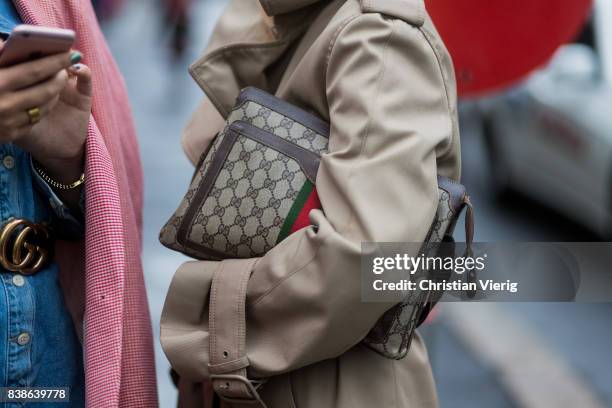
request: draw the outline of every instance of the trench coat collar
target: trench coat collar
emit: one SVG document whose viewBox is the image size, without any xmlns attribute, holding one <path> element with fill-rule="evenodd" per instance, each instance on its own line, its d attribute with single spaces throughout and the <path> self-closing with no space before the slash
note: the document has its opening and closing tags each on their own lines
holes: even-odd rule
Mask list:
<svg viewBox="0 0 612 408">
<path fill-rule="evenodd" d="M 268 16 L 274 16 L 291 12 L 314 4 L 323 0 L 259 0 L 262 7 L 265 12 Z"/>
<path fill-rule="evenodd" d="M 247 84 L 271 93 L 275 92 L 274 85 L 268 80 L 267 69 L 279 59 L 301 35 L 308 27 L 312 20 L 317 15 L 315 11 L 317 3 L 323 4 L 329 0 L 260 0 L 261 4 L 278 6 L 282 4 L 283 14 L 270 15 L 262 8 L 260 15 L 262 22 L 269 28 L 269 35 L 245 40 L 248 35 L 230 41 L 222 47 L 206 51 L 204 55 L 190 65 L 189 72 L 222 116 L 226 119 L 233 108 L 240 90 Z M 280 11 L 277 6 L 274 11 Z M 237 15 L 231 17 L 241 18 Z"/>
</svg>

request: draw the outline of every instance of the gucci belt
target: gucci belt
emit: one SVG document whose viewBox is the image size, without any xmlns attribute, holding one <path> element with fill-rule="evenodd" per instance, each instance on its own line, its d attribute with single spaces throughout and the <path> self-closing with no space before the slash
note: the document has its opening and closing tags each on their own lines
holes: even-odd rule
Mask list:
<svg viewBox="0 0 612 408">
<path fill-rule="evenodd" d="M 17 272 L 24 275 L 30 275 L 36 273 L 48 262 L 51 257 L 53 246 L 53 240 L 51 231 L 46 225 L 32 222 L 25 219 L 12 219 L 5 224 L 0 230 L 0 263 L 3 268 L 12 272 Z"/>
</svg>

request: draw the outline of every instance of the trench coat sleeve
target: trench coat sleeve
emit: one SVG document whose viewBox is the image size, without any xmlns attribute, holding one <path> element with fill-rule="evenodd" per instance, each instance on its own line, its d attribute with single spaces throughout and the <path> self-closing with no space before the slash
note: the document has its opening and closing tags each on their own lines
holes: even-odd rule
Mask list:
<svg viewBox="0 0 612 408">
<path fill-rule="evenodd" d="M 248 284 L 246 346 L 250 377 L 270 377 L 340 355 L 361 341 L 383 313 L 392 305 L 388 303 L 366 303 L 361 301 L 360 264 L 361 241 L 391 241 L 420 242 L 424 240 L 434 218 L 438 195 L 437 189 L 436 150 L 450 147 L 453 132 L 448 100 L 437 59 L 430 45 L 419 29 L 401 21 L 374 14 L 358 16 L 343 28 L 329 52 L 325 87 L 331 122 L 330 152 L 322 157 L 317 180 L 317 187 L 323 209 L 311 211 L 310 217 L 312 225 L 291 235 L 257 262 Z M 201 345 L 185 345 L 179 337 L 191 334 L 171 320 L 182 318 L 187 304 L 201 305 L 186 298 L 196 292 L 187 276 L 196 272 L 209 274 L 217 265 L 213 262 L 191 262 L 176 274 L 168 298 L 162 324 L 162 338 L 166 353 L 175 367 L 195 379 L 207 376 Z M 202 331 L 207 332 L 208 323 L 201 310 L 191 312 L 191 323 Z M 187 356 L 181 353 L 195 347 L 200 351 Z M 200 289 L 207 292 L 211 284 L 208 280 Z M 192 363 L 195 353 L 201 357 L 196 364 Z M 207 342 L 207 333 L 198 338 Z M 164 334 L 164 326 L 172 329 Z M 210 299 L 207 293 L 198 296 Z"/>
</svg>

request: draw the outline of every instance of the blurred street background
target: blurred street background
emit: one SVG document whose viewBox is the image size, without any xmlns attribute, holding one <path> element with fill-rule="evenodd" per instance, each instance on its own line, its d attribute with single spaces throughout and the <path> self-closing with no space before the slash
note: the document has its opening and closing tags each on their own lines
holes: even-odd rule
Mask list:
<svg viewBox="0 0 612 408">
<path fill-rule="evenodd" d="M 612 228 L 603 228 L 612 210 L 612 96 L 610 81 L 612 32 L 599 28 L 588 32 L 581 45 L 572 45 L 556 56 L 552 67 L 507 92 L 484 99 L 464 101 L 461 107 L 463 163 L 463 183 L 467 186 L 476 209 L 476 240 L 482 242 L 505 241 L 599 241 L 611 236 Z M 507 407 L 612 407 L 612 304 L 524 303 L 520 304 L 443 304 L 431 323 L 420 331 L 428 343 L 442 408 Z M 187 73 L 187 65 L 199 55 L 226 0 L 194 1 L 187 13 L 188 2 L 174 1 L 179 12 L 164 12 L 158 1 L 131 0 L 118 9 L 99 3 L 105 34 L 126 80 L 137 126 L 145 174 L 144 266 L 157 347 L 156 351 L 161 407 L 173 407 L 176 394 L 169 377 L 169 367 L 159 345 L 159 319 L 165 295 L 174 271 L 185 258 L 162 247 L 157 239 L 159 229 L 173 212 L 187 189 L 193 169 L 181 151 L 180 134 L 192 111 L 204 95 Z M 595 21 L 612 21 L 612 13 L 602 11 Z M 529 155 L 532 151 L 543 152 L 535 162 Z M 559 201 L 572 202 L 571 209 L 558 205 Z M 456 239 L 462 240 L 462 227 L 458 226 Z"/>
</svg>

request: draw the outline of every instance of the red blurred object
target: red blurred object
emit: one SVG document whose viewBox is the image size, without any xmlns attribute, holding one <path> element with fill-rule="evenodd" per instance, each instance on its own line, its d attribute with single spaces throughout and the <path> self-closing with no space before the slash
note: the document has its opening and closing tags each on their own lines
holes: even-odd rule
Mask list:
<svg viewBox="0 0 612 408">
<path fill-rule="evenodd" d="M 424 320 L 423 325 L 428 325 L 434 322 L 437 318 L 440 312 L 439 309 L 440 305 L 436 305 L 430 312 L 427 317 L 425 321 Z"/>
<path fill-rule="evenodd" d="M 502 89 L 516 82 L 533 70 L 548 61 L 555 51 L 561 44 L 569 42 L 577 36 L 590 14 L 592 7 L 592 0 L 459 0 L 426 0 L 427 8 L 454 61 L 458 82 L 458 91 L 461 96 L 471 96 Z"/>
</svg>

